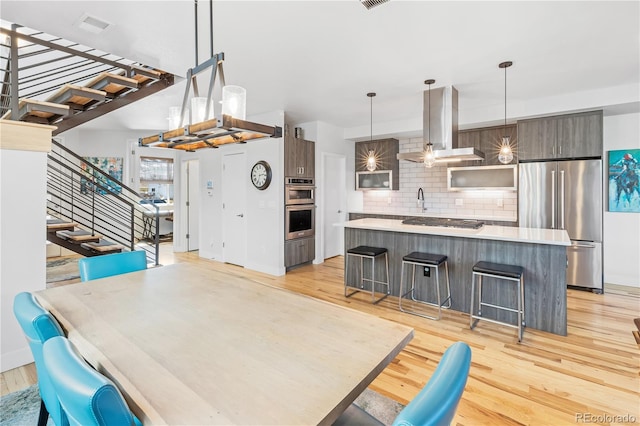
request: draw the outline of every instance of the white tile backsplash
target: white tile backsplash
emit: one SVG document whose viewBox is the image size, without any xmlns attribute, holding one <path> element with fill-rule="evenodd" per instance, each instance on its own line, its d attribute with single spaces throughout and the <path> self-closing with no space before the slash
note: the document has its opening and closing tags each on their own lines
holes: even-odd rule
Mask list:
<svg viewBox="0 0 640 426">
<path fill-rule="evenodd" d="M 448 191 L 446 183 L 447 169 L 446 164 L 437 165 L 430 169 L 425 168 L 422 164 L 405 161 L 399 161 L 399 191 L 365 191 L 363 195 L 363 212 L 398 214 L 422 213 L 429 214 L 452 214 L 464 216 L 481 216 L 488 219 L 492 217 L 515 220 L 517 213 L 517 193 L 513 191 Z M 422 138 L 399 139 L 399 152 L 412 152 L 422 150 Z M 419 187 L 423 188 L 426 212 L 417 204 L 417 195 Z M 462 200 L 462 206 L 456 204 L 456 199 Z M 498 200 L 502 200 L 502 206 L 499 206 Z"/>
</svg>

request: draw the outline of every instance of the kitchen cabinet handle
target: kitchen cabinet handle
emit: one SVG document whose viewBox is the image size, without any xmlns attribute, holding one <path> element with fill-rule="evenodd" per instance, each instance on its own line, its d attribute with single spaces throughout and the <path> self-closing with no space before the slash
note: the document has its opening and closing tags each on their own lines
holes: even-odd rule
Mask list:
<svg viewBox="0 0 640 426">
<path fill-rule="evenodd" d="M 338 214 L 342 213 L 342 210 L 338 210 L 337 212 Z"/>
<path fill-rule="evenodd" d="M 560 191 L 560 229 L 565 229 L 564 219 L 565 213 L 565 181 L 564 177 L 565 173 L 563 169 L 560 172 L 560 186 L 561 184 Z"/>
<path fill-rule="evenodd" d="M 241 217 L 241 218 L 245 216 L 241 213 L 242 214 L 238 214 L 235 216 L 240 217 Z"/>
<path fill-rule="evenodd" d="M 551 171 L 551 191 L 552 189 L 551 198 L 551 222 L 552 220 L 551 228 L 555 230 L 555 218 L 556 214 L 555 207 L 555 196 L 556 198 L 555 192 L 556 182 L 555 175 L 555 171 Z"/>
</svg>

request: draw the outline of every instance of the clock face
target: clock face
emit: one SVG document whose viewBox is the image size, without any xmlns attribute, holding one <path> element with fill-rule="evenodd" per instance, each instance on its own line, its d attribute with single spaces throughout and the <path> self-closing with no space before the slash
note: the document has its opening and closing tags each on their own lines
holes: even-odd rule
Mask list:
<svg viewBox="0 0 640 426">
<path fill-rule="evenodd" d="M 257 189 L 262 190 L 266 189 L 269 185 L 272 177 L 271 169 L 268 163 L 264 161 L 259 161 L 252 167 L 251 174 L 251 180 L 253 184 Z"/>
</svg>

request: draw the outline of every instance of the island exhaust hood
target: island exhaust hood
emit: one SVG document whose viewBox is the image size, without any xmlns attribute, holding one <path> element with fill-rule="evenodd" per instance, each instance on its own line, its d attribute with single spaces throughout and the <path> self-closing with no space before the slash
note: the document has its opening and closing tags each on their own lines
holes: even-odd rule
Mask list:
<svg viewBox="0 0 640 426">
<path fill-rule="evenodd" d="M 426 130 L 430 124 L 431 142 L 433 143 L 434 155 L 437 162 L 450 162 L 472 160 L 484 160 L 485 154 L 473 147 L 458 148 L 458 91 L 452 85 L 431 90 L 431 97 L 430 118 L 428 114 L 428 91 L 424 91 L 423 124 L 424 140 L 426 141 Z M 424 158 L 424 151 L 397 154 L 397 159 L 422 163 Z"/>
</svg>

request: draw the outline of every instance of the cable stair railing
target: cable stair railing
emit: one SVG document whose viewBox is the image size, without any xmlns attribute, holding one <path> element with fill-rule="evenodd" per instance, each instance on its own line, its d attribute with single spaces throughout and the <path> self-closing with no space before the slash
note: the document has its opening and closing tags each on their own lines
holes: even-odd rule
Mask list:
<svg viewBox="0 0 640 426">
<path fill-rule="evenodd" d="M 0 118 L 14 120 L 55 125 L 54 136 L 164 89 L 174 84 L 175 78 L 173 74 L 127 59 L 22 26 L 3 21 L 0 30 L 0 78 L 2 85 L 0 92 Z"/>
<path fill-rule="evenodd" d="M 85 256 L 94 256 L 122 251 L 144 250 L 149 264 L 159 265 L 159 226 L 160 214 L 158 206 L 152 203 L 146 204 L 140 202 L 143 198 L 140 194 L 56 141 L 52 139 L 52 151 L 48 154 L 47 167 L 47 240 Z"/>
</svg>

